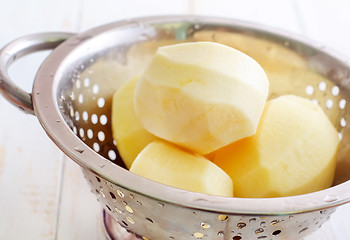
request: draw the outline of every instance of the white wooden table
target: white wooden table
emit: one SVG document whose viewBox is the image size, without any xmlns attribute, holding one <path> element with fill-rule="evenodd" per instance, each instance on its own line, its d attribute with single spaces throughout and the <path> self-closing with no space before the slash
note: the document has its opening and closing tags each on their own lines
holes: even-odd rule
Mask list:
<svg viewBox="0 0 350 240">
<path fill-rule="evenodd" d="M 24 114 L 0 97 L 0 240 L 22 239 L 33 240 L 44 239 L 77 240 L 104 239 L 101 217 L 101 209 L 82 176 L 80 169 L 75 163 L 63 155 L 46 135 L 35 117 Z M 264 0 L 247 0 L 243 1 L 221 0 L 180 0 L 174 1 L 150 0 L 146 1 L 138 0 L 75 0 L 62 0 L 58 1 L 42 0 L 23 1 L 19 0 L 0 0 L 0 48 L 9 41 L 26 34 L 47 31 L 64 31 L 79 32 L 98 25 L 117 20 L 148 15 L 183 14 L 195 14 L 228 17 L 254 22 L 296 33 L 315 40 L 350 56 L 350 0 L 344 0 Z M 317 232 L 306 240 L 326 239 L 341 240 L 350 239 L 350 204 L 339 208 L 329 221 Z M 11 75 L 18 84 L 30 91 L 33 77 L 44 55 L 36 54 L 19 61 L 11 70 Z"/>
</svg>

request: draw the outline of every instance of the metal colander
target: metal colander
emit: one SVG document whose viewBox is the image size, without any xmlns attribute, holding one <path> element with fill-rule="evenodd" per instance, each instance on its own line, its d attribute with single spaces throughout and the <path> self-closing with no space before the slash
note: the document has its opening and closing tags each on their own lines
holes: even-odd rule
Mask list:
<svg viewBox="0 0 350 240">
<path fill-rule="evenodd" d="M 4 47 L 0 54 L 0 91 L 8 100 L 27 112 L 35 114 L 49 136 L 63 152 L 80 165 L 93 192 L 107 213 L 118 221 L 120 225 L 141 239 L 161 240 L 166 239 L 243 239 L 301 239 L 316 230 L 326 221 L 339 205 L 350 201 L 349 114 L 349 98 L 350 64 L 346 60 L 320 45 L 303 40 L 298 37 L 252 24 L 225 19 L 191 16 L 170 16 L 166 17 L 151 17 L 118 22 L 102 26 L 80 34 L 56 33 L 47 33 L 28 36 L 17 40 Z M 113 140 L 111 130 L 111 96 L 125 82 L 142 73 L 156 49 L 160 46 L 186 41 L 214 41 L 234 47 L 249 55 L 259 62 L 265 70 L 270 80 L 270 98 L 285 94 L 294 94 L 309 98 L 320 104 L 338 131 L 341 139 L 334 186 L 325 190 L 303 195 L 279 198 L 254 199 L 240 198 L 228 198 L 195 193 L 167 186 L 145 179 L 126 170 L 116 148 L 117 143 Z M 14 60 L 31 52 L 54 48 L 53 52 L 49 55 L 40 68 L 36 76 L 31 94 L 22 91 L 10 81 L 7 75 L 7 69 Z"/>
</svg>

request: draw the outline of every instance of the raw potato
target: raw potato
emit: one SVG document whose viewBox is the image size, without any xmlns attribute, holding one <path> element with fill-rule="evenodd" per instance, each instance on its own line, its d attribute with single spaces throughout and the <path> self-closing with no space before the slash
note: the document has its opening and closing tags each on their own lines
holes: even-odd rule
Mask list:
<svg viewBox="0 0 350 240">
<path fill-rule="evenodd" d="M 156 141 L 151 143 L 141 151 L 131 166 L 130 171 L 144 177 L 160 183 L 186 190 L 207 194 L 229 197 L 233 197 L 233 186 L 231 178 L 223 171 L 209 160 L 199 155 L 190 153 L 183 150 L 172 144 L 162 141 Z"/>
<path fill-rule="evenodd" d="M 136 115 L 134 108 L 134 92 L 135 88 L 138 78 L 134 78 L 125 84 L 113 95 L 112 110 L 112 126 L 113 138 L 116 140 L 119 153 L 123 160 L 127 168 L 129 169 L 132 163 L 141 150 L 151 142 L 158 139 L 157 137 L 148 132 L 144 129 Z"/>
<path fill-rule="evenodd" d="M 253 135 L 256 131 L 268 93 L 269 83 L 265 73 L 259 64 L 248 56 L 230 47 L 216 43 L 204 42 L 178 44 L 159 48 L 150 64 L 138 82 L 135 91 L 135 107 L 136 113 L 145 129 L 159 137 L 201 154 L 205 154 L 213 151 L 237 140 Z"/>
<path fill-rule="evenodd" d="M 256 134 L 250 137 L 229 145 L 215 152 L 214 162 L 232 177 L 236 197 L 246 197 L 259 198 L 288 196 L 308 193 L 324 189 L 331 186 L 333 179 L 336 163 L 335 158 L 339 143 L 338 133 L 320 107 L 309 100 L 297 96 L 287 95 L 271 100 L 267 103 Z"/>
</svg>

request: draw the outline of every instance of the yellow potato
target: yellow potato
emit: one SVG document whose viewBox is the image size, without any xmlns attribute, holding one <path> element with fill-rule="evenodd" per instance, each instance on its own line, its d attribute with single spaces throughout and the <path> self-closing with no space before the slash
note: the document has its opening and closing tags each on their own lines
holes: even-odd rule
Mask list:
<svg viewBox="0 0 350 240">
<path fill-rule="evenodd" d="M 130 171 L 144 177 L 160 183 L 185 190 L 214 195 L 229 197 L 233 197 L 233 186 L 231 178 L 223 171 L 213 163 L 202 156 L 185 151 L 174 145 L 163 141 L 154 141 L 144 148 L 137 157 L 131 166 Z"/>
<path fill-rule="evenodd" d="M 112 108 L 112 127 L 113 137 L 117 143 L 117 148 L 127 168 L 129 168 L 136 157 L 143 148 L 151 142 L 158 139 L 158 138 L 150 133 L 144 129 L 140 122 L 135 113 L 134 106 L 134 92 L 135 88 L 138 78 L 134 78 L 126 83 L 119 89 L 115 93 L 113 97 Z"/>
<path fill-rule="evenodd" d="M 150 64 L 138 82 L 135 91 L 135 111 L 145 129 L 159 137 L 201 154 L 205 154 L 211 152 L 237 140 L 253 135 L 256 131 L 268 94 L 269 83 L 265 73 L 261 67 L 255 60 L 233 48 L 216 43 L 204 42 L 178 44 L 159 48 Z"/>
<path fill-rule="evenodd" d="M 320 107 L 309 100 L 297 96 L 287 95 L 268 101 L 267 103 L 256 134 L 250 137 L 231 144 L 210 154 L 214 157 L 214 162 L 226 172 L 234 181 L 235 197 L 248 197 L 257 198 L 289 196 L 308 193 L 324 189 L 331 186 L 333 179 L 336 163 L 335 159 L 339 143 L 338 133 Z"/>
</svg>

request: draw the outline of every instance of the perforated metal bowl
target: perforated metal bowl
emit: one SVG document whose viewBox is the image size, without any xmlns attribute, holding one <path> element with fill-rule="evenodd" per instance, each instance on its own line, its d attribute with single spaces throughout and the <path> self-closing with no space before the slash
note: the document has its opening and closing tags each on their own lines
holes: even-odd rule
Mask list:
<svg viewBox="0 0 350 240">
<path fill-rule="evenodd" d="M 10 101 L 27 112 L 35 114 L 49 136 L 61 150 L 82 167 L 85 176 L 98 200 L 107 212 L 129 231 L 144 239 L 283 239 L 300 239 L 319 228 L 340 205 L 350 201 L 349 119 L 349 95 L 350 65 L 347 60 L 322 46 L 285 33 L 252 24 L 227 19 L 187 16 L 171 16 L 167 17 L 151 17 L 118 22 L 102 26 L 80 34 L 56 33 L 49 33 L 27 36 L 11 43 L 0 52 L 0 92 Z M 265 70 L 270 80 L 270 98 L 289 93 L 307 97 L 320 104 L 338 131 L 341 140 L 334 186 L 322 191 L 292 197 L 260 199 L 228 198 L 195 193 L 166 186 L 143 178 L 133 174 L 124 169 L 111 133 L 110 118 L 112 94 L 126 81 L 141 73 L 149 61 L 152 55 L 159 46 L 186 41 L 215 41 L 239 49 L 257 60 Z M 7 75 L 7 68 L 16 58 L 34 51 L 55 48 L 40 67 L 36 76 L 31 94 L 22 91 L 10 81 Z"/>
</svg>

